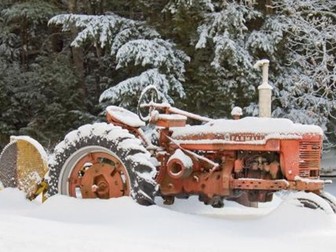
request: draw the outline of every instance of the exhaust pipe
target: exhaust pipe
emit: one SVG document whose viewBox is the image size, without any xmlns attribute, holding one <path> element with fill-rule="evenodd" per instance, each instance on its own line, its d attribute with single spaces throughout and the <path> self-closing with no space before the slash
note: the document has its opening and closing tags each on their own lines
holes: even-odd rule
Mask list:
<svg viewBox="0 0 336 252">
<path fill-rule="evenodd" d="M 271 117 L 272 110 L 271 109 L 272 93 L 272 89 L 273 89 L 268 83 L 268 82 L 269 60 L 265 59 L 255 62 L 257 63 L 253 66 L 257 69 L 262 68 L 262 84 L 258 86 L 259 94 L 259 117 Z"/>
</svg>

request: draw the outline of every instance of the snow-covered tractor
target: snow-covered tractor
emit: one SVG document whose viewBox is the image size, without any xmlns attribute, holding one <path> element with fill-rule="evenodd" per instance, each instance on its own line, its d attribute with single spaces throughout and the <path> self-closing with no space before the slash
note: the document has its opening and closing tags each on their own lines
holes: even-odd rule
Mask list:
<svg viewBox="0 0 336 252">
<path fill-rule="evenodd" d="M 235 120 L 229 119 L 220 119 L 214 120 L 178 109 L 168 104 L 158 102 L 159 94 L 154 87 L 148 87 L 142 93 L 138 106 L 138 115 L 121 107 L 109 106 L 106 110 L 107 123 L 98 123 L 83 126 L 69 133 L 48 158 L 48 166 L 38 143 L 32 142 L 27 138 L 16 138 L 4 150 L 0 158 L 0 179 L 4 187 L 17 186 L 28 192 L 31 199 L 41 192 L 49 197 L 58 193 L 79 198 L 99 198 L 106 199 L 125 196 L 130 196 L 143 205 L 154 204 L 156 196 L 161 196 L 166 204 L 173 204 L 175 198 L 186 198 L 191 195 L 198 195 L 200 200 L 215 207 L 223 207 L 223 199 L 233 199 L 248 205 L 254 202 L 271 202 L 274 193 L 283 190 L 312 192 L 328 201 L 331 207 L 336 211 L 335 199 L 324 192 L 325 181 L 320 179 L 320 163 L 322 147 L 323 131 L 319 126 L 295 124 L 291 120 L 262 117 L 247 117 Z M 188 119 L 200 121 L 197 125 L 187 125 Z M 33 149 L 22 158 L 27 148 Z M 37 187 L 33 185 L 41 177 Z M 315 204 L 306 199 L 306 204 Z"/>
<path fill-rule="evenodd" d="M 229 120 L 225 119 L 213 120 L 180 110 L 165 103 L 157 103 L 153 99 L 149 102 L 139 101 L 139 115 L 120 107 L 110 106 L 106 109 L 107 123 L 98 123 L 83 126 L 69 133 L 62 142 L 58 144 L 49 159 L 47 176 L 43 174 L 46 170 L 45 165 L 40 168 L 40 175 L 37 175 L 35 170 L 24 175 L 20 175 L 27 165 L 35 169 L 42 161 L 35 161 L 30 165 L 21 160 L 36 160 L 31 153 L 28 157 L 21 157 L 20 148 L 27 148 L 19 141 L 30 142 L 28 138 L 16 138 L 3 152 L 1 159 L 1 180 L 4 186 L 15 186 L 20 184 L 23 189 L 28 178 L 46 177 L 40 185 L 49 197 L 58 193 L 80 198 L 100 198 L 105 199 L 130 195 L 140 204 L 148 205 L 154 203 L 154 197 L 158 195 L 164 198 L 166 204 L 172 204 L 175 197 L 185 198 L 191 195 L 198 195 L 200 200 L 216 207 L 222 206 L 224 198 L 237 199 L 246 202 L 266 202 L 272 200 L 273 193 L 282 190 L 290 190 L 312 192 L 326 198 L 323 190 L 325 181 L 319 179 L 323 132 L 320 127 L 296 124 L 287 119 L 245 117 L 238 120 Z M 186 125 L 188 118 L 201 121 L 200 125 Z M 155 88 L 150 88 L 144 91 L 143 97 L 152 92 L 157 95 Z M 142 129 L 147 126 L 144 121 L 148 121 L 147 132 Z M 17 153 L 17 158 L 6 153 Z M 143 110 L 148 110 L 148 115 L 143 115 Z M 37 193 L 30 190 L 32 196 Z M 11 151 L 15 147 L 16 152 Z M 17 161 L 20 156 L 21 161 Z"/>
</svg>

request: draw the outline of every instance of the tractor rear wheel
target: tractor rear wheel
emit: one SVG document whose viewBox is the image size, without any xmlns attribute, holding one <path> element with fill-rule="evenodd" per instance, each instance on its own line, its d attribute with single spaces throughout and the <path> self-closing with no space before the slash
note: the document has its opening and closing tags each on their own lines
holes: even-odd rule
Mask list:
<svg viewBox="0 0 336 252">
<path fill-rule="evenodd" d="M 157 187 L 156 183 L 153 178 L 156 170 L 153 164 L 149 161 L 150 155 L 148 151 L 143 147 L 141 141 L 127 131 L 119 127 L 104 123 L 98 123 L 90 125 L 85 125 L 74 131 L 69 133 L 62 142 L 57 145 L 54 152 L 49 161 L 49 182 L 48 197 L 58 193 L 79 198 L 100 198 L 104 199 L 113 198 L 124 196 L 130 196 L 140 204 L 145 205 L 149 205 L 154 204 L 154 198 L 156 193 Z"/>
</svg>

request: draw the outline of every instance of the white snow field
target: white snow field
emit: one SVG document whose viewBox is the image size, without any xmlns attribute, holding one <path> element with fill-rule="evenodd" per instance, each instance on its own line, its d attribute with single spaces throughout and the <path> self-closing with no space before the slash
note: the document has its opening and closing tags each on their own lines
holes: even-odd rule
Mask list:
<svg viewBox="0 0 336 252">
<path fill-rule="evenodd" d="M 328 214 L 321 210 L 313 210 L 299 206 L 297 202 L 289 199 L 285 200 L 278 194 L 272 203 L 260 204 L 260 208 L 249 208 L 241 206 L 233 202 L 225 201 L 226 206 L 220 209 L 216 209 L 202 204 L 194 197 L 184 200 L 178 200 L 173 206 L 164 206 L 158 197 L 156 206 L 145 207 L 138 205 L 130 197 L 106 200 L 82 200 L 59 195 L 52 197 L 42 204 L 38 201 L 31 202 L 25 199 L 24 194 L 16 189 L 8 188 L 0 191 L 0 250 L 5 252 L 18 251 L 55 251 L 59 252 L 70 251 L 90 252 L 97 251 L 134 251 L 139 252 L 184 251 L 201 252 L 224 251 L 236 252 L 255 251 L 275 252 L 292 251 L 318 252 L 335 251 L 336 247 L 336 214 Z"/>
</svg>

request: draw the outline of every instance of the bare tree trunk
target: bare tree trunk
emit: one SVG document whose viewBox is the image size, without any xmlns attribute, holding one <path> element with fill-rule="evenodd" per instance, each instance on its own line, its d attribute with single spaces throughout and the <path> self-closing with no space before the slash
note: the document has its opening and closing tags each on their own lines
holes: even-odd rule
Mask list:
<svg viewBox="0 0 336 252">
<path fill-rule="evenodd" d="M 82 95 L 83 99 L 86 97 L 87 93 L 87 89 L 85 81 L 84 55 L 83 50 L 81 47 L 80 47 L 72 47 L 71 50 L 73 63 L 80 81 L 79 90 L 80 94 Z M 76 13 L 77 11 L 77 0 L 69 0 L 68 3 L 68 8 L 70 13 Z M 75 38 L 78 32 L 78 29 L 74 26 L 71 30 L 71 39 Z"/>
<path fill-rule="evenodd" d="M 21 38 L 21 64 L 25 70 L 28 70 L 28 52 L 29 44 L 28 46 L 29 40 L 28 27 L 28 23 L 27 19 L 24 18 L 22 21 L 21 26 L 20 36 Z"/>
<path fill-rule="evenodd" d="M 273 6 L 272 0 L 266 0 L 266 13 L 268 14 L 272 14 L 273 12 L 273 8 L 272 4 Z"/>
<path fill-rule="evenodd" d="M 69 0 L 68 3 L 68 8 L 70 13 L 76 13 L 77 9 L 77 0 Z"/>
<path fill-rule="evenodd" d="M 89 14 L 94 15 L 100 15 L 104 14 L 105 10 L 105 0 L 98 0 L 100 1 L 94 0 L 88 0 L 87 3 L 88 1 L 87 5 L 89 6 L 90 10 L 89 9 Z"/>
</svg>

